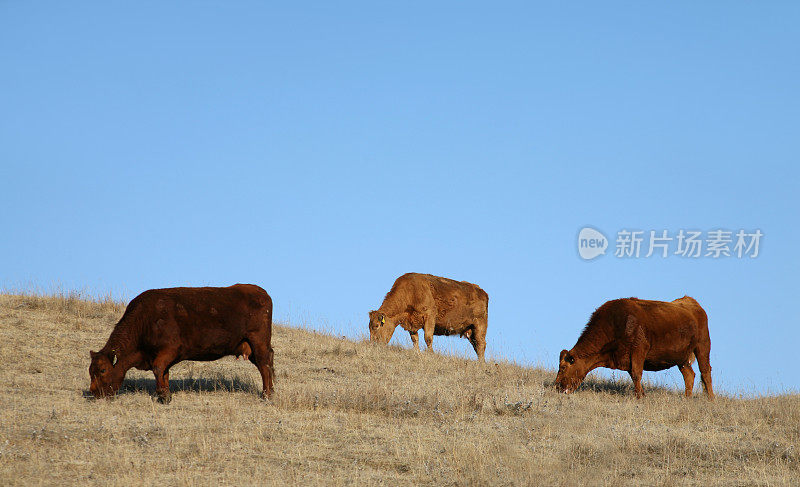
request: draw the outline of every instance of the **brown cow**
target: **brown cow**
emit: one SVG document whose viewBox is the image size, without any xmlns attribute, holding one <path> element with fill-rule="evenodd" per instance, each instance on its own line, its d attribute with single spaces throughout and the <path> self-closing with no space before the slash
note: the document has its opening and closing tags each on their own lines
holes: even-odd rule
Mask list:
<svg viewBox="0 0 800 487">
<path fill-rule="evenodd" d="M 272 320 L 272 299 L 261 287 L 249 284 L 237 284 L 229 287 L 175 288 L 147 290 L 129 302 L 122 319 L 117 323 L 106 344 L 99 352 L 90 352 L 91 360 L 89 371 L 91 380 L 90 391 L 96 397 L 112 396 L 117 392 L 128 370 L 135 367 L 141 370 L 152 370 L 155 376 L 157 393 L 161 402 L 170 402 L 169 367 L 184 360 L 211 361 L 229 355 L 242 355 L 256 365 L 262 377 L 263 387 L 262 397 L 268 398 L 273 389 L 273 350 L 271 346 Z"/>
<path fill-rule="evenodd" d="M 619 299 L 606 302 L 594 312 L 574 347 L 570 350 L 562 350 L 556 382 L 558 389 L 567 393 L 574 391 L 590 371 L 598 367 L 606 367 L 629 372 L 634 383 L 637 399 L 644 396 L 641 381 L 643 370 L 658 371 L 677 366 L 682 373 L 685 383 L 685 396 L 691 396 L 695 375 L 691 365 L 696 356 L 701 374 L 702 383 L 709 399 L 713 400 L 710 358 L 710 342 L 707 315 L 695 299 L 686 296 L 671 302 L 654 301 L 635 298 Z"/>
<path fill-rule="evenodd" d="M 485 342 L 488 314 L 488 294 L 477 285 L 427 274 L 407 273 L 397 279 L 378 310 L 369 312 L 370 341 L 388 344 L 398 324 L 409 332 L 415 349 L 419 350 L 418 331 L 423 328 L 427 350 L 432 352 L 432 340 L 434 335 L 449 335 L 458 334 L 469 339 L 480 361 L 484 361 Z"/>
</svg>

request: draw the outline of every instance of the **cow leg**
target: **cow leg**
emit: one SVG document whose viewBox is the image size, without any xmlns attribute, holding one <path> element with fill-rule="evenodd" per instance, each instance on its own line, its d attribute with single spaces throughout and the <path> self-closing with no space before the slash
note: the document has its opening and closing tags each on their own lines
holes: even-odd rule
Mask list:
<svg viewBox="0 0 800 487">
<path fill-rule="evenodd" d="M 260 370 L 262 377 L 262 385 L 265 392 L 262 391 L 262 396 L 268 398 L 272 395 L 274 388 L 273 378 L 274 376 L 274 351 L 272 347 L 268 347 L 268 353 L 266 366 L 261 369 Z"/>
<path fill-rule="evenodd" d="M 644 364 L 644 360 L 646 356 L 646 350 L 640 346 L 631 351 L 631 362 L 629 374 L 633 380 L 636 398 L 641 400 L 645 395 L 641 382 Z"/>
<path fill-rule="evenodd" d="M 153 371 L 156 383 L 156 391 L 159 402 L 166 404 L 171 401 L 171 394 L 169 386 L 169 368 L 176 356 L 175 352 L 171 350 L 161 350 L 153 362 Z"/>
<path fill-rule="evenodd" d="M 430 310 L 426 310 L 423 316 L 423 324 L 424 338 L 427 348 L 426 350 L 433 353 L 432 344 L 436 321 L 435 313 L 430 312 Z"/>
<path fill-rule="evenodd" d="M 272 348 L 266 345 L 266 340 L 262 337 L 249 337 L 248 340 L 251 345 L 252 352 L 249 358 L 252 363 L 257 367 L 262 378 L 262 398 L 267 399 L 270 397 L 273 391 L 273 362 L 274 352 Z"/>
<path fill-rule="evenodd" d="M 694 350 L 701 376 L 701 380 L 705 391 L 708 396 L 709 400 L 713 400 L 715 396 L 713 392 L 710 359 L 710 343 L 704 346 L 698 345 Z"/>
<path fill-rule="evenodd" d="M 415 350 L 420 351 L 418 330 L 414 331 L 409 331 L 409 332 L 413 346 Z"/>
<path fill-rule="evenodd" d="M 633 381 L 634 385 L 635 393 L 635 397 L 638 399 L 644 398 L 645 394 L 643 388 L 641 384 L 643 367 L 633 367 L 629 373 Z"/>
<path fill-rule="evenodd" d="M 690 363 L 678 366 L 678 367 L 683 376 L 685 384 L 685 397 L 691 397 L 694 384 L 695 374 L 692 368 Z"/>
<path fill-rule="evenodd" d="M 484 356 L 486 344 L 485 339 L 485 332 L 481 333 L 477 328 L 473 328 L 472 333 L 469 338 L 472 345 L 477 355 L 480 362 L 485 362 Z"/>
<path fill-rule="evenodd" d="M 424 338 L 427 348 L 425 349 L 429 352 L 433 352 L 432 345 L 433 336 L 434 332 L 434 327 L 431 323 L 430 328 L 427 323 L 424 329 Z"/>
</svg>

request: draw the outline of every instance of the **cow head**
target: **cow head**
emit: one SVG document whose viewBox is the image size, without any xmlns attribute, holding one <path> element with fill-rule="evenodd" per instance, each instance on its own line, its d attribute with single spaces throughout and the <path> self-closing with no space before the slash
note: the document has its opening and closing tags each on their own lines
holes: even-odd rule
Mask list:
<svg viewBox="0 0 800 487">
<path fill-rule="evenodd" d="M 566 350 L 562 350 L 560 354 L 559 367 L 555 382 L 556 386 L 560 392 L 570 393 L 576 390 L 580 385 L 589 371 L 588 363 L 586 359 L 581 357 L 577 357 L 570 351 Z"/>
<path fill-rule="evenodd" d="M 379 311 L 369 311 L 369 321 L 370 341 L 377 342 L 385 345 L 390 341 L 397 324 L 392 322 L 385 314 Z"/>
<path fill-rule="evenodd" d="M 90 351 L 91 363 L 89 369 L 90 381 L 90 392 L 97 398 L 112 396 L 117 392 L 121 385 L 124 374 L 120 374 L 118 369 L 116 353 L 114 352 L 108 353 Z"/>
</svg>

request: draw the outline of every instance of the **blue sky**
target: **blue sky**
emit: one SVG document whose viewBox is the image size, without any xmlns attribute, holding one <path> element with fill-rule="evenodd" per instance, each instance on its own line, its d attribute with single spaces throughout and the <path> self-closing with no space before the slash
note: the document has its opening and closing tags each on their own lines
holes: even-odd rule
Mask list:
<svg viewBox="0 0 800 487">
<path fill-rule="evenodd" d="M 676 2 L 661 6 L 632 3 L 477 3 L 455 2 L 183 3 L 1 2 L 0 11 L 0 284 L 7 288 L 56 286 L 129 297 L 151 287 L 257 282 L 274 297 L 277 317 L 353 336 L 365 335 L 368 310 L 377 308 L 396 276 L 414 270 L 478 283 L 491 295 L 487 353 L 555 368 L 559 351 L 572 346 L 592 311 L 608 299 L 630 296 L 664 300 L 693 295 L 709 312 L 715 385 L 730 392 L 765 393 L 800 389 L 792 361 L 798 334 L 798 161 L 800 5 L 793 2 Z M 577 232 L 588 224 L 614 240 L 618 230 L 760 230 L 765 234 L 757 259 L 615 258 L 611 252 L 590 262 L 578 258 Z M 470 355 L 466 341 L 439 337 L 433 346 Z M 651 381 L 679 384 L 679 372 L 646 373 Z M 410 344 L 407 334 L 396 333 L 396 342 Z"/>
</svg>

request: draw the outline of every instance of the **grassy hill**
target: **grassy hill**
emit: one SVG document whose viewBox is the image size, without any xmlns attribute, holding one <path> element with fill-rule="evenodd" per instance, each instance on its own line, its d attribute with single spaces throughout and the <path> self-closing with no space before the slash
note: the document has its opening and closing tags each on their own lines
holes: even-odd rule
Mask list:
<svg viewBox="0 0 800 487">
<path fill-rule="evenodd" d="M 171 370 L 172 403 L 166 406 L 153 402 L 154 381 L 151 373 L 132 370 L 116 399 L 98 401 L 87 399 L 89 351 L 101 348 L 125 307 L 118 303 L 84 301 L 75 296 L 34 296 L 0 295 L 0 485 L 83 483 L 107 485 L 168 484 L 290 484 L 523 485 L 527 484 L 674 485 L 800 485 L 800 395 L 744 400 L 720 396 L 711 404 L 701 395 L 686 401 L 679 391 L 650 387 L 644 400 L 634 400 L 629 382 L 588 381 L 575 395 L 559 395 L 549 386 L 556 372 L 501 363 L 489 363 L 358 343 L 288 326 L 275 327 L 276 394 L 269 403 L 258 398 L 260 380 L 255 366 L 231 357 L 208 363 L 183 362 Z"/>
</svg>

